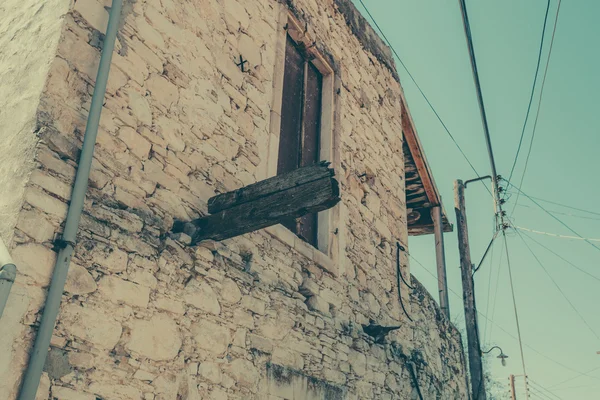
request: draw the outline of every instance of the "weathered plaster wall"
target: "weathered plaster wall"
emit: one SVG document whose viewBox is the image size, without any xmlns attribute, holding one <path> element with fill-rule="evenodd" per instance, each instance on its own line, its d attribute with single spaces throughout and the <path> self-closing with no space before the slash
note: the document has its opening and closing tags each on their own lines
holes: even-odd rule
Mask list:
<svg viewBox="0 0 600 400">
<path fill-rule="evenodd" d="M 7 242 L 11 241 L 14 227 L 22 204 L 24 186 L 34 165 L 35 148 L 38 141 L 38 128 L 36 124 L 36 112 L 50 65 L 55 55 L 63 21 L 63 16 L 69 9 L 70 0 L 51 0 L 42 2 L 33 0 L 3 0 L 0 4 L 0 165 L 0 236 Z"/>
<path fill-rule="evenodd" d="M 319 267 L 320 257 L 308 246 L 275 228 L 193 248 L 166 236 L 174 219 L 192 219 L 206 212 L 206 200 L 216 193 L 234 189 L 263 178 L 268 154 L 277 42 L 284 29 L 280 20 L 287 6 L 274 0 L 196 0 L 192 1 L 140 0 L 126 4 L 110 77 L 80 234 L 52 344 L 51 358 L 39 392 L 39 398 L 74 399 L 289 399 L 283 376 L 315 388 L 313 398 L 322 398 L 321 393 L 337 393 L 344 398 L 413 399 L 416 395 L 407 367 L 414 364 L 425 399 L 466 399 L 464 372 L 459 334 L 442 316 L 431 298 L 414 279 L 415 290 L 402 287 L 404 301 L 414 322 L 409 321 L 400 308 L 396 289 L 395 241 L 407 242 L 399 93 L 401 89 L 389 68 L 360 43 L 333 1 L 296 0 L 288 2 L 333 65 L 338 81 L 335 97 L 334 146 L 340 156 L 335 165 L 342 192 L 336 236 L 341 252 L 333 274 Z M 66 22 L 37 114 L 43 141 L 37 154 L 38 167 L 31 176 L 16 229 L 13 254 L 20 271 L 1 329 L 13 334 L 7 349 L 0 349 L 15 375 L 22 372 L 51 274 L 55 254 L 51 242 L 65 216 L 99 56 L 101 34 L 107 16 L 98 0 L 78 0 Z M 361 330 L 371 319 L 382 325 L 402 325 L 388 337 L 391 344 L 377 344 Z M 242 52 L 250 62 L 250 71 L 243 74 L 233 62 Z M 7 382 L 0 398 L 14 399 L 18 381 Z M 406 274 L 408 261 L 404 253 L 400 261 Z M 282 373 L 273 374 L 269 364 Z"/>
</svg>

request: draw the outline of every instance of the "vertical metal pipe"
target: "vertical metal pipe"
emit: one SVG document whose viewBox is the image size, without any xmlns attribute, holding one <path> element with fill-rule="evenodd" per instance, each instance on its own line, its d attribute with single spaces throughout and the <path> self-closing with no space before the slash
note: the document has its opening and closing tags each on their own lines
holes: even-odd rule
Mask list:
<svg viewBox="0 0 600 400">
<path fill-rule="evenodd" d="M 448 294 L 448 289 L 446 271 L 445 250 L 443 232 L 442 209 L 441 205 L 431 208 L 431 214 L 434 226 L 434 233 L 436 257 L 438 282 L 439 296 L 440 307 L 448 319 L 450 319 L 449 301 Z"/>
<path fill-rule="evenodd" d="M 84 137 L 80 158 L 64 230 L 60 243 L 62 247 L 58 254 L 41 321 L 18 399 L 23 400 L 34 400 L 39 384 L 59 310 L 70 262 L 74 249 L 78 229 L 86 194 L 100 118 L 103 105 L 113 52 L 120 20 L 122 5 L 122 0 L 113 0 L 98 70 Z"/>
</svg>

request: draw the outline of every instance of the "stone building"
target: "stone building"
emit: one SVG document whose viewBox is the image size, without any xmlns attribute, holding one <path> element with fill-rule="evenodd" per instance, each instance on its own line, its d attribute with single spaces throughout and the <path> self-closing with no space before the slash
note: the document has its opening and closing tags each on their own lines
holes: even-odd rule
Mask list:
<svg viewBox="0 0 600 400">
<path fill-rule="evenodd" d="M 431 232 L 428 209 L 439 204 L 439 197 L 410 116 L 390 51 L 349 0 L 126 0 L 122 13 L 78 238 L 38 395 L 38 399 L 78 400 L 117 399 L 467 399 L 466 374 L 460 335 L 420 284 L 410 274 L 407 253 L 401 250 L 397 261 L 397 242 L 406 249 L 409 235 Z M 3 208 L 1 232 L 19 269 L 0 325 L 0 399 L 16 399 L 36 333 L 56 258 L 55 246 L 67 213 L 110 8 L 110 0 L 4 0 L 0 17 L 0 46 L 7 51 L 0 59 L 2 152 Z M 307 153 L 311 161 L 330 160 L 340 186 L 341 203 L 296 225 L 278 225 L 219 242 L 207 241 L 191 247 L 185 235 L 170 235 L 174 220 L 190 220 L 206 215 L 208 198 L 276 175 L 292 157 L 297 166 Z M 381 340 L 366 333 L 368 324 L 399 327 Z"/>
</svg>

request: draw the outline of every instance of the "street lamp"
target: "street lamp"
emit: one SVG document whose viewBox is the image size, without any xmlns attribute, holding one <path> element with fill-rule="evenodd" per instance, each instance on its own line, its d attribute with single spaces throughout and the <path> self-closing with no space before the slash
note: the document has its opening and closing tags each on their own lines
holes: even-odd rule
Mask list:
<svg viewBox="0 0 600 400">
<path fill-rule="evenodd" d="M 501 362 L 503 366 L 506 366 L 506 360 L 508 357 L 499 346 L 494 346 L 487 351 L 481 351 L 482 355 L 485 354 L 489 353 L 493 350 L 496 349 L 500 350 L 500 354 L 497 358 L 501 359 Z"/>
</svg>

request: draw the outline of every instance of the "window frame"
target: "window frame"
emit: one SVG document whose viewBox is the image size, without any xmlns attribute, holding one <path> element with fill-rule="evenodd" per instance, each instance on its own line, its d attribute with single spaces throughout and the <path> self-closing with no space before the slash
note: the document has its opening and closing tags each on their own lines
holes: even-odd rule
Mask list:
<svg viewBox="0 0 600 400">
<path fill-rule="evenodd" d="M 279 138 L 281 126 L 281 116 L 287 35 L 297 44 L 304 45 L 311 57 L 310 62 L 322 75 L 319 159 L 330 161 L 335 171 L 339 174 L 341 170 L 337 148 L 334 138 L 334 110 L 337 105 L 334 101 L 334 93 L 336 82 L 335 71 L 314 46 L 315 41 L 306 30 L 305 24 L 300 23 L 286 6 L 281 5 L 279 20 L 279 26 L 287 28 L 279 30 L 276 42 L 275 61 L 273 79 L 273 95 L 269 127 L 269 139 L 268 152 L 263 171 L 263 179 L 277 175 L 279 148 Z M 315 247 L 301 239 L 294 233 L 280 224 L 265 229 L 269 234 L 280 241 L 289 245 L 299 252 L 312 260 L 326 270 L 337 276 L 339 272 L 338 266 L 345 250 L 345 245 L 341 246 L 342 236 L 338 226 L 341 203 L 334 207 L 318 213 L 317 232 L 317 246 Z"/>
</svg>

